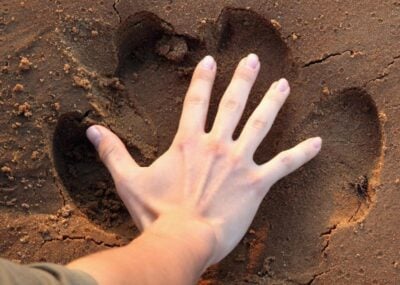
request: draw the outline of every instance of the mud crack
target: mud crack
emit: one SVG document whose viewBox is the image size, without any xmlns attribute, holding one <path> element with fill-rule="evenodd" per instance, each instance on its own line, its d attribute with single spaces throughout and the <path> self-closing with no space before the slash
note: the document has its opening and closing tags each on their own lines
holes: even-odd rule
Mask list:
<svg viewBox="0 0 400 285">
<path fill-rule="evenodd" d="M 334 226 L 328 227 L 330 228 L 326 231 L 320 234 L 320 237 L 330 236 L 334 230 L 336 230 L 338 225 L 336 224 L 332 225 Z"/>
<path fill-rule="evenodd" d="M 359 52 L 351 50 L 344 50 L 346 51 L 331 53 L 326 55 L 318 59 L 312 60 L 306 63 L 302 66 L 302 68 L 306 68 L 316 64 L 320 64 L 333 57 L 344 55 L 344 54 L 349 53 L 350 56 L 354 56 L 354 55 Z"/>
<path fill-rule="evenodd" d="M 327 274 L 333 270 L 331 269 L 324 271 L 313 275 L 310 281 L 302 285 L 312 285 L 317 278 Z"/>
<path fill-rule="evenodd" d="M 363 86 L 364 87 L 365 87 L 371 83 L 377 81 L 381 81 L 388 76 L 389 76 L 390 72 L 390 70 L 395 63 L 396 63 L 399 58 L 400 60 L 400 55 L 396 55 L 398 56 L 394 56 L 392 60 L 383 70 L 378 76 L 374 78 L 367 81 Z"/>
<path fill-rule="evenodd" d="M 61 187 L 58 186 L 54 180 L 54 184 L 55 184 L 58 191 L 62 200 L 62 206 L 65 206 L 66 204 L 66 198 L 64 193 Z"/>
<path fill-rule="evenodd" d="M 326 253 L 327 249 L 329 248 L 331 236 L 337 228 L 338 226 L 338 224 L 334 224 L 326 231 L 320 234 L 320 238 L 321 237 L 325 238 L 325 244 L 321 250 L 322 255 L 323 255 L 325 258 L 327 254 Z M 312 283 L 308 283 L 306 284 L 310 284 Z"/>
<path fill-rule="evenodd" d="M 116 247 L 120 247 L 122 245 L 115 243 L 107 243 L 103 241 L 99 241 L 91 237 L 85 236 L 74 236 L 64 235 L 60 237 L 53 237 L 46 239 L 48 240 L 43 241 L 43 245 L 50 242 L 61 241 L 65 241 L 69 240 L 70 241 L 79 240 L 84 241 L 88 241 L 100 246 L 104 246 L 110 248 Z"/>
<path fill-rule="evenodd" d="M 113 9 L 115 13 L 116 13 L 119 20 L 119 23 L 121 23 L 121 16 L 118 9 L 117 8 L 118 3 L 119 5 L 120 0 L 115 0 L 113 4 Z"/>
</svg>

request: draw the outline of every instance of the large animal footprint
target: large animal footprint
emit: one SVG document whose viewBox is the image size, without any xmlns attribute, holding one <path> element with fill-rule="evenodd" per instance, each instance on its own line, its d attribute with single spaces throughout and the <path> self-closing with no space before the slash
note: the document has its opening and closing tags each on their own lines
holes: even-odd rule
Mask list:
<svg viewBox="0 0 400 285">
<path fill-rule="evenodd" d="M 261 99 L 270 84 L 284 75 L 292 79 L 292 68 L 287 50 L 272 25 L 253 12 L 243 10 L 225 9 L 216 23 L 208 23 L 203 27 L 201 35 L 196 39 L 176 34 L 171 26 L 153 14 L 143 12 L 129 17 L 119 28 L 116 34 L 117 57 L 119 62 L 115 72 L 125 85 L 125 92 L 121 87 L 114 91 L 109 113 L 103 121 L 123 138 L 135 159 L 142 165 L 148 164 L 167 149 L 175 135 L 182 106 L 183 98 L 189 83 L 191 74 L 198 61 L 206 54 L 214 54 L 219 64 L 214 96 L 211 103 L 209 119 L 210 125 L 217 109 L 217 104 L 232 75 L 234 67 L 241 58 L 252 52 L 257 52 L 264 64 L 270 68 L 261 71 L 259 80 L 249 101 L 243 122 Z M 84 130 L 88 125 L 87 119 L 91 112 L 84 114 L 69 112 L 60 117 L 54 134 L 54 160 L 57 171 L 69 195 L 88 218 L 108 230 L 130 237 L 133 231 L 125 225 L 131 223 L 129 216 L 116 196 L 110 176 L 98 160 L 93 148 L 86 139 Z M 254 32 L 249 34 L 242 26 Z M 269 156 L 262 154 L 263 159 Z M 109 97 L 110 93 L 102 96 Z"/>
<path fill-rule="evenodd" d="M 196 39 L 176 34 L 171 26 L 153 14 L 143 12 L 130 17 L 120 26 L 116 40 L 119 47 L 119 65 L 117 73 L 127 87 L 131 100 L 144 109 L 147 116 L 155 124 L 158 135 L 158 143 L 159 153 L 164 152 L 169 146 L 176 132 L 184 96 L 193 70 L 198 61 L 207 54 L 211 54 L 215 56 L 218 63 L 218 75 L 215 86 L 208 119 L 211 125 L 217 109 L 217 104 L 231 77 L 235 66 L 240 59 L 251 52 L 256 52 L 265 67 L 261 72 L 257 83 L 249 100 L 249 104 L 242 122 L 247 118 L 250 112 L 260 101 L 269 85 L 284 75 L 293 79 L 292 67 L 287 49 L 276 31 L 270 23 L 251 11 L 231 9 L 225 9 L 216 23 L 205 24 L 202 28 L 201 35 Z"/>
<path fill-rule="evenodd" d="M 319 156 L 296 172 L 281 181 L 271 189 L 260 209 L 253 226 L 253 232 L 246 237 L 250 250 L 244 246 L 236 251 L 236 256 L 244 256 L 247 266 L 241 267 L 232 262 L 222 265 L 217 274 L 218 278 L 233 267 L 238 267 L 236 272 L 258 274 L 276 281 L 291 281 L 301 284 L 306 284 L 323 268 L 325 257 L 329 252 L 330 235 L 336 230 L 345 228 L 364 219 L 375 201 L 375 187 L 378 183 L 382 148 L 382 136 L 380 123 L 376 107 L 370 96 L 363 89 L 353 88 L 337 92 L 310 106 L 308 114 L 290 122 L 287 131 L 283 132 L 278 148 L 281 150 L 286 149 L 307 138 L 318 135 L 324 139 L 323 148 Z M 290 104 L 302 105 L 294 99 Z M 240 268 L 247 267 L 246 271 Z M 280 128 L 279 124 L 274 128 Z"/>
<path fill-rule="evenodd" d="M 359 89 L 348 89 L 313 105 L 301 101 L 306 97 L 298 95 L 305 87 L 296 80 L 299 73 L 287 47 L 274 25 L 253 11 L 229 8 L 223 10 L 217 21 L 204 23 L 197 38 L 176 34 L 173 27 L 155 15 L 147 12 L 138 13 L 128 18 L 120 25 L 115 38 L 118 49 L 116 74 L 124 84 L 126 90 L 117 93 L 111 114 L 115 128 L 125 141 L 129 143 L 133 135 L 143 144 L 131 143 L 132 156 L 143 164 L 147 164 L 167 150 L 176 132 L 184 95 L 196 63 L 207 54 L 212 54 L 218 62 L 218 74 L 211 103 L 208 121 L 209 129 L 217 110 L 217 105 L 231 77 L 237 62 L 249 53 L 258 53 L 263 67 L 237 131 L 242 128 L 243 124 L 273 81 L 285 76 L 291 82 L 293 92 L 272 130 L 256 153 L 255 161 L 264 162 L 281 150 L 289 147 L 307 137 L 320 134 L 324 140 L 324 149 L 318 158 L 274 187 L 262 205 L 250 233 L 231 256 L 207 274 L 205 278 L 230 281 L 230 271 L 236 275 L 232 279 L 251 273 L 260 273 L 278 279 L 293 272 L 305 272 L 319 264 L 321 253 L 326 244 L 325 234 L 340 224 L 350 223 L 363 217 L 374 200 L 373 190 L 370 184 L 373 179 L 373 172 L 380 154 L 381 136 L 377 111 L 369 95 Z M 84 140 L 84 119 L 82 114 L 70 114 L 66 117 L 61 117 L 55 135 L 57 169 L 68 192 L 88 217 L 108 228 L 110 220 L 103 217 L 104 208 L 112 217 L 121 212 L 121 205 L 110 189 L 112 182 L 96 159 L 94 151 Z M 139 114 L 146 123 L 129 124 L 131 113 Z M 97 169 L 97 173 L 84 172 L 90 167 Z M 118 233 L 129 235 L 128 231 L 118 229 Z M 154 157 L 150 154 L 149 147 L 154 149 Z M 79 132 L 72 131 L 77 125 Z"/>
</svg>

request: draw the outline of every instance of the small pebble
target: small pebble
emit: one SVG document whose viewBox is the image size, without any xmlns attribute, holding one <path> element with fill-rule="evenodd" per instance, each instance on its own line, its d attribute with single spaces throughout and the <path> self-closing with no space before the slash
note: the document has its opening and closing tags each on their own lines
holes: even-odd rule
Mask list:
<svg viewBox="0 0 400 285">
<path fill-rule="evenodd" d="M 71 66 L 68 64 L 64 64 L 63 71 L 64 69 L 65 74 L 69 74 L 70 72 Z"/>
<path fill-rule="evenodd" d="M 78 76 L 74 76 L 73 78 L 75 86 L 81 87 L 82 88 L 86 90 L 90 90 L 92 87 L 92 86 L 89 80 L 84 78 L 82 78 Z"/>
<path fill-rule="evenodd" d="M 7 166 L 3 166 L 2 168 L 1 166 L 1 172 L 8 174 L 12 172 L 11 168 Z"/>
<path fill-rule="evenodd" d="M 27 210 L 30 208 L 30 205 L 26 203 L 22 203 L 21 206 L 23 208 Z"/>
<path fill-rule="evenodd" d="M 32 64 L 27 57 L 22 57 L 19 64 L 19 67 L 18 67 L 20 71 L 26 71 L 30 70 Z"/>
<path fill-rule="evenodd" d="M 15 85 L 12 91 L 15 93 L 19 93 L 24 91 L 24 87 L 23 85 L 18 83 L 18 84 Z"/>
<path fill-rule="evenodd" d="M 282 27 L 280 23 L 276 20 L 275 19 L 271 19 L 270 23 L 271 21 L 271 24 L 276 28 L 274 29 L 280 30 Z"/>
</svg>

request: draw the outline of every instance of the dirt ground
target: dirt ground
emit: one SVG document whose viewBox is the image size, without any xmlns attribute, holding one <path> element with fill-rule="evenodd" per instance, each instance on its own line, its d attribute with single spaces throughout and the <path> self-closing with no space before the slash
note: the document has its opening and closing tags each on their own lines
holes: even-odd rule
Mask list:
<svg viewBox="0 0 400 285">
<path fill-rule="evenodd" d="M 238 60 L 252 51 L 261 58 L 262 70 L 249 102 L 243 122 L 274 80 L 285 77 L 291 81 L 292 94 L 271 132 L 258 150 L 255 159 L 259 163 L 310 136 L 319 135 L 324 139 L 323 149 L 318 158 L 274 186 L 265 199 L 251 228 L 237 248 L 228 258 L 205 273 L 200 284 L 400 284 L 400 172 L 399 128 L 400 108 L 400 1 L 319 1 L 315 0 L 265 1 L 122 0 L 84 1 L 48 0 L 8 1 L 0 0 L 0 9 L 0 256 L 21 263 L 41 261 L 64 263 L 88 253 L 125 244 L 138 234 L 122 204 L 116 196 L 111 179 L 84 135 L 85 128 L 94 123 L 106 125 L 122 137 L 135 159 L 143 165 L 148 165 L 167 149 L 176 130 L 184 94 L 196 62 L 209 53 L 217 59 L 219 72 L 212 100 L 209 126 L 215 114 L 218 102 Z"/>
</svg>

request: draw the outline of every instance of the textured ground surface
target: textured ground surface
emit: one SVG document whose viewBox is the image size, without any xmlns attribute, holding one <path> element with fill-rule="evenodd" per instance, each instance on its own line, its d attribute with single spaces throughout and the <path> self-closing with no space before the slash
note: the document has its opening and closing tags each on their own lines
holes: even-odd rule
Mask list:
<svg viewBox="0 0 400 285">
<path fill-rule="evenodd" d="M 107 125 L 122 137 L 134 157 L 143 165 L 148 165 L 168 148 L 176 130 L 184 93 L 196 62 L 208 53 L 218 60 L 219 74 L 213 96 L 209 124 L 215 114 L 218 101 L 239 59 L 251 52 L 258 53 L 262 63 L 262 70 L 246 111 L 245 119 L 256 105 L 271 82 L 285 76 L 291 81 L 292 94 L 273 129 L 254 157 L 260 162 L 310 136 L 321 135 L 325 145 L 320 156 L 299 171 L 278 183 L 266 197 L 250 230 L 238 247 L 226 260 L 210 269 L 203 277 L 202 284 L 398 284 L 400 280 L 400 222 L 398 215 L 400 208 L 399 137 L 400 87 L 400 2 L 396 1 L 315 1 L 227 1 L 139 0 L 95 1 L 57 1 L 0 1 L 0 206 L 0 256 L 20 262 L 46 261 L 64 263 L 88 253 L 124 244 L 138 233 L 114 192 L 112 182 L 84 136 L 85 127 L 95 122 Z"/>
</svg>

